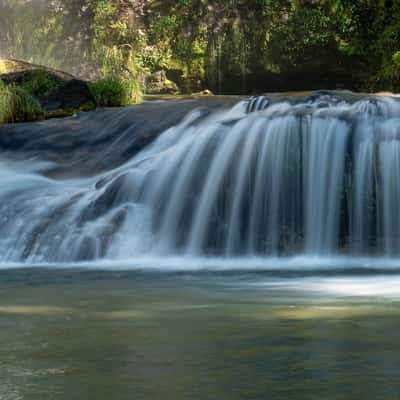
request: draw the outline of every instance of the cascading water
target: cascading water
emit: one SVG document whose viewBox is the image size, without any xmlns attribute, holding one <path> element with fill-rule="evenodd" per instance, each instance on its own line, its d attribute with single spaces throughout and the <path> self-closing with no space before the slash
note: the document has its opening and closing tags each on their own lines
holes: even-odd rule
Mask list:
<svg viewBox="0 0 400 400">
<path fill-rule="evenodd" d="M 194 109 L 180 122 L 167 129 L 139 151 L 131 146 L 134 136 L 127 122 L 111 127 L 113 117 L 110 113 L 92 147 L 82 145 L 84 132 L 76 131 L 73 143 L 57 145 L 70 150 L 57 160 L 60 149 L 43 151 L 42 147 L 52 134 L 31 139 L 28 146 L 20 140 L 3 137 L 0 141 L 2 151 L 0 161 L 0 257 L 1 261 L 58 262 L 102 259 L 125 259 L 147 255 L 168 256 L 217 256 L 226 257 L 255 256 L 259 257 L 307 255 L 399 256 L 400 250 L 400 102 L 390 97 L 359 97 L 326 92 L 302 98 L 259 97 L 241 102 L 229 110 Z M 101 162 L 114 155 L 113 162 Z M 11 143 L 16 140 L 23 149 Z M 83 178 L 78 171 L 86 171 Z M 131 109 L 123 111 L 127 116 Z"/>
</svg>

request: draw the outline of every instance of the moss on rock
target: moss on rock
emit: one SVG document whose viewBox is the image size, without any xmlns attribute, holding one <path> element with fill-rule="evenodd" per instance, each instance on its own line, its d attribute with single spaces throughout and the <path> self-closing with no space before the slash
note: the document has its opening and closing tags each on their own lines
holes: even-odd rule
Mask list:
<svg viewBox="0 0 400 400">
<path fill-rule="evenodd" d="M 77 112 L 94 110 L 97 106 L 112 107 L 120 107 L 139 103 L 142 99 L 142 87 L 136 80 L 112 76 L 92 82 L 87 82 L 77 79 L 70 75 L 62 72 L 16 60 L 0 59 L 0 123 L 20 122 L 33 121 L 45 118 L 58 118 L 70 116 Z"/>
</svg>

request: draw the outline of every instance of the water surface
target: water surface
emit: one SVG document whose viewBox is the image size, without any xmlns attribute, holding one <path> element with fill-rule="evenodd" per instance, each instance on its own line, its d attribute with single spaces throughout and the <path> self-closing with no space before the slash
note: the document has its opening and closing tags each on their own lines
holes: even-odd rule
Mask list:
<svg viewBox="0 0 400 400">
<path fill-rule="evenodd" d="M 382 274 L 370 273 L 361 274 L 338 272 L 274 272 L 206 271 L 178 272 L 102 271 L 79 269 L 37 269 L 1 270 L 0 278 L 0 399 L 77 399 L 221 399 L 398 399 L 400 394 L 399 374 L 400 370 L 400 276 L 395 272 Z"/>
</svg>

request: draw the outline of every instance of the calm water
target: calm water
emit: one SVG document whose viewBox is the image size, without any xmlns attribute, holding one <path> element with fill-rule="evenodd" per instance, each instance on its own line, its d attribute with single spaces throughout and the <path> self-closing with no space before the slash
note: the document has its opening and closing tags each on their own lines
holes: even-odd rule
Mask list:
<svg viewBox="0 0 400 400">
<path fill-rule="evenodd" d="M 99 400 L 120 399 L 208 399 L 212 400 L 261 399 L 398 399 L 400 395 L 400 274 L 354 276 L 330 273 L 302 275 L 295 273 L 280 274 L 268 273 L 155 273 L 33 269 L 0 271 L 0 400 L 93 399 Z"/>
</svg>

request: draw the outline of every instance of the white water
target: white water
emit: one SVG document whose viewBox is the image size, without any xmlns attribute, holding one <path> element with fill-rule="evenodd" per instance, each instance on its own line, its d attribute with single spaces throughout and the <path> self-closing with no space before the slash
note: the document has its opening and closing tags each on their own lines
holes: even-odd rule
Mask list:
<svg viewBox="0 0 400 400">
<path fill-rule="evenodd" d="M 202 111 L 194 111 L 179 124 L 167 130 L 152 143 L 119 167 L 88 178 L 60 179 L 48 177 L 45 172 L 52 166 L 42 161 L 28 160 L 17 162 L 10 153 L 0 155 L 0 262 L 5 266 L 32 264 L 70 263 L 96 261 L 96 265 L 124 265 L 124 260 L 131 265 L 189 268 L 201 264 L 206 267 L 267 269 L 293 265 L 295 269 L 312 265 L 335 267 L 337 260 L 344 266 L 383 265 L 397 267 L 400 248 L 400 104 L 392 98 L 368 98 L 347 101 L 335 95 L 321 95 L 301 100 L 270 101 L 265 98 L 241 102 L 230 110 L 215 112 L 207 116 Z M 381 261 L 369 261 L 371 256 Z"/>
<path fill-rule="evenodd" d="M 323 274 L 333 272 L 339 275 L 358 275 L 362 270 L 367 274 L 374 275 L 379 272 L 391 274 L 389 281 L 396 276 L 400 269 L 400 260 L 395 258 L 359 257 L 349 257 L 345 256 L 339 257 L 302 256 L 288 257 L 237 257 L 233 258 L 221 257 L 190 257 L 180 256 L 162 257 L 155 255 L 124 259 L 104 259 L 89 261 L 72 261 L 60 263 L 56 262 L 44 262 L 30 263 L 28 267 L 59 269 L 97 270 L 114 271 L 142 271 L 165 272 L 227 272 L 232 271 L 239 272 L 276 272 L 285 274 L 298 273 L 302 274 L 311 273 Z M 1 262 L 0 270 L 23 269 L 27 267 L 27 262 Z"/>
</svg>

